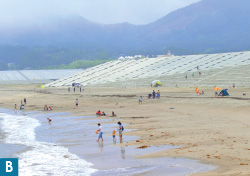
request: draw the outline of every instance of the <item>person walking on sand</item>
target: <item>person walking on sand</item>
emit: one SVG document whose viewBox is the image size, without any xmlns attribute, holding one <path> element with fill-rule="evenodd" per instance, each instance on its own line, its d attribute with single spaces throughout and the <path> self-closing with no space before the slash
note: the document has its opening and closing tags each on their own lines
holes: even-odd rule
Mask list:
<svg viewBox="0 0 250 176">
<path fill-rule="evenodd" d="M 155 94 L 156 94 L 154 90 L 153 89 L 152 96 L 153 94 L 153 99 L 155 99 Z"/>
<path fill-rule="evenodd" d="M 101 124 L 99 122 L 98 125 L 99 129 L 97 130 L 99 133 L 98 140 L 97 141 L 98 143 L 101 138 L 103 142 L 104 141 L 102 135 L 103 135 L 102 128 Z"/>
<path fill-rule="evenodd" d="M 74 94 L 75 92 L 75 86 L 74 88 Z"/>
<path fill-rule="evenodd" d="M 78 100 L 77 98 L 75 104 L 76 102 L 76 108 L 78 108 Z"/>
<path fill-rule="evenodd" d="M 17 105 L 15 103 L 14 107 L 16 111 L 17 109 Z"/>
<path fill-rule="evenodd" d="M 139 99 L 139 104 L 142 104 L 142 96 L 140 96 Z"/>
<path fill-rule="evenodd" d="M 24 98 L 24 102 L 25 106 L 27 102 L 26 99 L 27 98 Z"/>
<path fill-rule="evenodd" d="M 68 93 L 70 93 L 70 87 L 68 87 Z"/>
<path fill-rule="evenodd" d="M 80 91 L 81 93 L 82 89 L 80 86 Z"/>
<path fill-rule="evenodd" d="M 157 96 L 159 100 L 160 98 L 160 91 L 158 89 Z"/>
</svg>

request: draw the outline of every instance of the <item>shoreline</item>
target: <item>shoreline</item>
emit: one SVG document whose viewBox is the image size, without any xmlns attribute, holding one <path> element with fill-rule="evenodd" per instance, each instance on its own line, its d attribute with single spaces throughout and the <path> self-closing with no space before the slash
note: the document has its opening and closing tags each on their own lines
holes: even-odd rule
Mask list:
<svg viewBox="0 0 250 176">
<path fill-rule="evenodd" d="M 100 144 L 103 142 L 96 143 L 93 137 L 97 137 L 94 133 L 87 140 L 93 145 L 85 144 L 80 137 L 79 133 L 87 137 L 85 133 L 89 133 L 89 130 L 96 126 L 96 123 L 101 121 L 106 130 L 110 131 L 116 126 L 111 119 L 98 119 L 93 116 L 92 118 L 81 116 L 70 116 L 73 118 L 68 118 L 67 113 L 53 113 L 45 114 L 41 112 L 32 113 L 28 112 L 25 116 L 35 119 L 40 121 L 40 125 L 35 129 L 36 133 L 37 142 L 46 143 L 55 146 L 55 147 L 60 146 L 67 148 L 70 153 L 89 162 L 95 164 L 90 168 L 97 169 L 97 172 L 92 174 L 93 176 L 102 173 L 106 173 L 103 175 L 116 175 L 122 171 L 122 174 L 134 175 L 136 173 L 146 175 L 151 175 L 156 172 L 159 175 L 166 175 L 163 173 L 167 173 L 171 175 L 190 175 L 190 173 L 198 173 L 213 169 L 211 167 L 205 164 L 200 164 L 196 161 L 183 158 L 176 159 L 169 157 L 151 158 L 137 159 L 136 156 L 142 156 L 148 153 L 152 153 L 156 151 L 160 152 L 162 151 L 171 149 L 174 146 L 152 146 L 145 149 L 138 149 L 138 147 L 119 144 L 119 142 L 114 144 L 109 133 L 105 134 L 105 140 L 104 144 L 100 149 Z M 65 132 L 65 136 L 60 134 L 64 131 L 65 124 L 72 126 L 74 123 L 73 131 L 77 130 L 76 136 L 67 137 L 70 131 Z M 13 152 L 23 156 L 22 152 L 26 152 L 30 153 L 34 149 L 27 149 L 30 147 L 20 146 L 16 145 L 17 149 L 21 151 Z M 126 136 L 124 144 L 132 140 L 136 140 L 137 136 Z M 46 135 L 50 133 L 55 134 L 56 138 L 51 141 L 50 137 L 46 139 Z M 52 125 L 47 125 L 47 117 L 53 117 Z M 80 126 L 84 125 L 88 130 L 78 131 Z M 55 132 L 62 127 L 64 127 L 60 133 L 58 137 Z M 12 110 L 2 109 L 5 113 L 9 114 Z M 22 112 L 18 111 L 16 115 L 20 116 Z M 99 144 L 99 147 L 94 150 L 96 144 Z M 78 122 L 79 120 L 83 121 L 79 126 Z M 104 159 L 107 163 L 99 162 Z M 25 151 L 19 149 L 24 147 Z M 178 167 L 174 167 L 177 163 Z M 119 164 L 114 165 L 114 162 Z M 166 165 L 165 166 L 166 162 L 170 164 Z M 49 130 L 50 132 L 43 132 Z M 90 146 L 92 149 L 88 150 Z M 66 121 L 70 122 L 69 125 Z M 8 143 L 3 145 L 9 145 Z M 75 125 L 78 124 L 78 127 Z M 106 161 L 110 160 L 110 162 Z"/>
<path fill-rule="evenodd" d="M 249 113 L 248 106 L 250 104 L 248 100 L 240 100 L 236 98 L 240 96 L 242 89 L 234 89 L 235 98 L 230 98 L 212 99 L 213 91 L 205 90 L 207 95 L 203 97 L 197 97 L 194 101 L 188 97 L 192 96 L 192 89 L 186 88 L 159 88 L 163 95 L 161 100 L 143 100 L 143 105 L 138 105 L 137 97 L 150 91 L 152 88 L 123 89 L 113 88 L 111 90 L 94 88 L 87 88 L 85 92 L 81 94 L 67 94 L 66 89 L 46 89 L 34 88 L 29 91 L 25 90 L 25 86 L 21 87 L 22 90 L 6 90 L 7 94 L 13 91 L 18 93 L 18 95 L 12 95 L 12 99 L 4 98 L 0 103 L 1 106 L 13 109 L 14 104 L 10 102 L 21 101 L 17 99 L 27 96 L 27 110 L 36 111 L 43 107 L 44 101 L 44 97 L 54 107 L 52 112 L 69 112 L 75 115 L 86 115 L 93 114 L 99 109 L 104 110 L 108 115 L 113 109 L 118 116 L 116 118 L 129 125 L 127 128 L 136 129 L 136 131 L 128 132 L 140 137 L 139 145 L 147 145 L 151 144 L 151 146 L 173 144 L 183 148 L 146 155 L 148 157 L 181 157 L 188 158 L 219 166 L 215 170 L 205 173 L 194 174 L 197 175 L 212 175 L 235 174 L 249 174 L 249 163 L 250 159 L 247 156 L 249 149 L 247 148 L 249 127 L 247 125 L 249 120 L 247 117 Z M 74 99 L 79 97 L 79 109 L 74 109 Z M 37 95 L 40 100 L 40 106 L 37 105 L 39 101 L 33 101 Z M 138 145 L 134 140 L 127 145 Z M 184 98 L 170 98 L 179 96 L 179 92 Z M 120 97 L 111 97 L 106 95 L 120 95 Z M 153 105 L 155 114 L 150 111 Z M 239 127 L 238 131 L 233 128 L 234 126 Z M 240 114 L 240 119 L 234 119 L 234 117 L 239 117 Z M 97 93 L 101 97 L 95 97 Z M 184 126 L 177 121 L 186 124 Z M 195 127 L 193 129 L 185 126 Z M 161 122 L 166 119 L 163 125 Z M 165 98 L 164 94 L 169 94 Z M 204 125 L 204 129 L 199 127 Z M 234 153 L 239 150 L 239 154 Z M 130 95 L 136 95 L 134 98 Z M 246 92 L 250 92 L 248 88 Z M 164 108 L 164 112 L 160 111 Z"/>
</svg>

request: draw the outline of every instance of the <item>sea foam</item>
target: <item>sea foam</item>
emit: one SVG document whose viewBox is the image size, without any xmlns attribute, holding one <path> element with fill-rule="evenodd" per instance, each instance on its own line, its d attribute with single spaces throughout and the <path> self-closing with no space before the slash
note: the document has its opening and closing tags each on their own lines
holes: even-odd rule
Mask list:
<svg viewBox="0 0 250 176">
<path fill-rule="evenodd" d="M 88 162 L 69 152 L 67 148 L 51 143 L 45 142 L 36 141 L 35 128 L 41 125 L 38 120 L 31 118 L 27 116 L 19 116 L 0 113 L 0 117 L 2 125 L 1 126 L 2 131 L 5 133 L 6 138 L 4 139 L 4 143 L 9 144 L 24 145 L 30 148 L 28 150 L 17 155 L 19 159 L 19 174 L 22 176 L 34 176 L 38 175 L 40 176 L 47 175 L 68 176 L 66 175 L 75 176 L 84 176 L 90 175 L 96 171 L 95 169 L 91 168 L 92 164 Z"/>
</svg>

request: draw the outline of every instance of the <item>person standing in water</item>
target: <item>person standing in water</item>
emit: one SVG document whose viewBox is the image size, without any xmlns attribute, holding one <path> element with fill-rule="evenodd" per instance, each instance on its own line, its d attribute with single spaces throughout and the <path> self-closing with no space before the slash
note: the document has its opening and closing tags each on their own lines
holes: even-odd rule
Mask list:
<svg viewBox="0 0 250 176">
<path fill-rule="evenodd" d="M 49 124 L 51 125 L 51 121 L 53 121 L 49 118 L 47 118 Z"/>
<path fill-rule="evenodd" d="M 122 123 L 120 121 L 116 124 L 118 124 L 118 128 L 117 131 L 119 132 L 120 142 L 121 144 L 122 142 L 122 138 L 123 140 L 122 135 L 124 129 Z"/>
<path fill-rule="evenodd" d="M 116 131 L 114 129 L 112 133 L 113 139 L 114 144 L 116 141 Z"/>
<path fill-rule="evenodd" d="M 103 142 L 103 136 L 102 138 L 103 132 L 102 131 L 102 127 L 100 123 L 98 123 L 98 125 L 99 129 L 97 130 L 99 133 L 98 140 L 97 141 L 98 143 L 101 138 Z"/>
</svg>

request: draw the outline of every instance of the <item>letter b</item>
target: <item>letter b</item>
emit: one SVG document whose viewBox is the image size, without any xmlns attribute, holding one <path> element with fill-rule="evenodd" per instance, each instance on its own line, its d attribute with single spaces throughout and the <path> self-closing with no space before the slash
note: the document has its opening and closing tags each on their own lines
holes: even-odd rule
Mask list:
<svg viewBox="0 0 250 176">
<path fill-rule="evenodd" d="M 0 158 L 0 176 L 18 176 L 18 158 Z"/>
<path fill-rule="evenodd" d="M 6 161 L 6 172 L 12 172 L 13 171 L 12 162 L 10 161 Z"/>
</svg>

